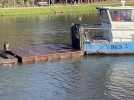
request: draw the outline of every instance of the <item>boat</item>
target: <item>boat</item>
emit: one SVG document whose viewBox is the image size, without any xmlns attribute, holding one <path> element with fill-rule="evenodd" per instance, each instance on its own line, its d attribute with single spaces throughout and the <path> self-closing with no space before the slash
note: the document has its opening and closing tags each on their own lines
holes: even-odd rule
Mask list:
<svg viewBox="0 0 134 100">
<path fill-rule="evenodd" d="M 72 46 L 76 49 L 80 49 L 86 54 L 134 54 L 134 7 L 130 6 L 125 6 L 125 2 L 126 1 L 122 0 L 122 5 L 120 6 L 107 6 L 97 7 L 97 10 L 100 17 L 100 25 L 96 27 L 85 27 L 81 25 L 77 24 L 73 25 L 71 29 L 72 37 Z"/>
</svg>

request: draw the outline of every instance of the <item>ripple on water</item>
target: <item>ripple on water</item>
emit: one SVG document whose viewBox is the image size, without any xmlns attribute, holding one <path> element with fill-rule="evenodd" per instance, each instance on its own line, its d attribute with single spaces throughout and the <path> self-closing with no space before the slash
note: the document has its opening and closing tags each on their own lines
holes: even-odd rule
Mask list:
<svg viewBox="0 0 134 100">
<path fill-rule="evenodd" d="M 132 57 L 88 57 L 75 61 L 68 60 L 63 61 L 43 63 L 34 64 L 26 65 L 20 65 L 22 66 L 17 65 L 14 67 L 0 67 L 0 100 L 55 100 L 133 100 L 134 96 L 134 73 L 133 62 L 134 58 Z"/>
<path fill-rule="evenodd" d="M 112 64 L 111 69 L 111 75 L 109 75 L 109 79 L 110 80 L 106 81 L 106 85 L 107 91 L 106 95 L 110 95 L 120 100 L 133 100 L 134 98 L 134 73 L 133 66 L 133 62 L 128 61 L 122 62 L 123 61 L 116 63 Z"/>
</svg>

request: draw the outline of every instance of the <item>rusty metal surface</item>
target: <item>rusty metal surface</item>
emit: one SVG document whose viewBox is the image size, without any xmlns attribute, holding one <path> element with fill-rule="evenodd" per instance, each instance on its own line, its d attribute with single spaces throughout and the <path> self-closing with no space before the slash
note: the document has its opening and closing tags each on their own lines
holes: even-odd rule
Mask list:
<svg viewBox="0 0 134 100">
<path fill-rule="evenodd" d="M 0 51 L 0 64 L 17 64 L 18 62 L 21 63 L 25 64 L 29 64 L 37 62 L 51 61 L 55 60 L 64 59 L 74 58 L 78 58 L 82 56 L 83 56 L 82 52 L 77 50 L 72 49 L 71 47 L 63 44 L 46 44 L 44 45 L 37 45 L 28 47 L 24 47 L 13 49 L 12 49 L 9 51 L 3 52 L 5 51 Z"/>
<path fill-rule="evenodd" d="M 26 57 L 39 55 L 52 53 L 63 52 L 67 51 L 71 51 L 72 49 L 67 46 L 60 44 L 48 44 L 50 45 L 46 44 L 47 45 L 39 45 L 28 47 L 22 48 L 18 48 L 10 50 L 13 51 L 11 52 L 22 57 Z"/>
<path fill-rule="evenodd" d="M 50 61 L 59 59 L 63 59 L 74 58 L 81 57 L 82 55 L 83 54 L 79 51 L 74 50 L 69 46 L 62 44 L 46 44 L 42 45 L 36 45 L 28 47 L 20 48 L 13 49 L 11 50 L 12 54 L 13 54 L 17 57 L 19 57 L 17 58 L 22 60 L 18 61 L 25 64 L 28 63 L 32 63 L 46 61 Z"/>
</svg>

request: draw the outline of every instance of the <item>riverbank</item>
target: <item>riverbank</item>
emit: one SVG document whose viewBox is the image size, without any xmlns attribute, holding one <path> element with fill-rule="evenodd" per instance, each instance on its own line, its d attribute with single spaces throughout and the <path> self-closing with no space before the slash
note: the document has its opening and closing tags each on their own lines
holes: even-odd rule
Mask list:
<svg viewBox="0 0 134 100">
<path fill-rule="evenodd" d="M 73 14 L 78 15 L 91 13 L 93 13 L 91 14 L 96 13 L 96 6 L 109 5 L 121 5 L 118 3 L 111 3 L 113 4 L 107 3 L 95 3 L 93 4 L 80 4 L 76 5 L 64 4 L 60 5 L 62 4 L 50 5 L 52 6 L 36 7 L 29 7 L 13 8 L 0 8 L 0 16 L 23 16 L 30 15 L 34 16 L 41 15 L 53 15 L 58 14 L 71 15 Z M 134 4 L 130 4 L 128 5 L 132 5 Z"/>
<path fill-rule="evenodd" d="M 29 15 L 46 15 L 61 14 L 83 14 L 92 13 L 96 13 L 96 5 L 87 4 L 83 4 L 81 5 L 56 5 L 52 6 L 38 7 L 32 7 L 16 8 L 0 8 L 0 16 L 14 16 Z"/>
</svg>

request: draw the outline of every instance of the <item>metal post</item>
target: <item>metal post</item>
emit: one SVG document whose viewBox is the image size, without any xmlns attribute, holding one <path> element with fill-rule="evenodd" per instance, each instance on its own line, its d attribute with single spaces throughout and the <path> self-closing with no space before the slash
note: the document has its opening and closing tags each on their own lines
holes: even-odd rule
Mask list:
<svg viewBox="0 0 134 100">
<path fill-rule="evenodd" d="M 50 0 L 48 0 L 48 4 L 50 5 Z"/>
<path fill-rule="evenodd" d="M 9 48 L 10 44 L 8 43 L 4 43 L 3 48 L 4 51 L 9 51 Z"/>
<path fill-rule="evenodd" d="M 13 1 L 13 7 L 17 6 L 16 5 L 16 1 L 14 0 Z"/>
<path fill-rule="evenodd" d="M 88 3 L 89 5 L 89 0 L 87 1 Z"/>
<path fill-rule="evenodd" d="M 84 49 L 84 35 L 83 37 L 84 33 L 84 29 L 81 25 L 79 34 L 80 36 L 80 49 L 83 53 Z"/>
<path fill-rule="evenodd" d="M 65 1 L 67 5 L 68 1 L 68 0 Z"/>
</svg>

